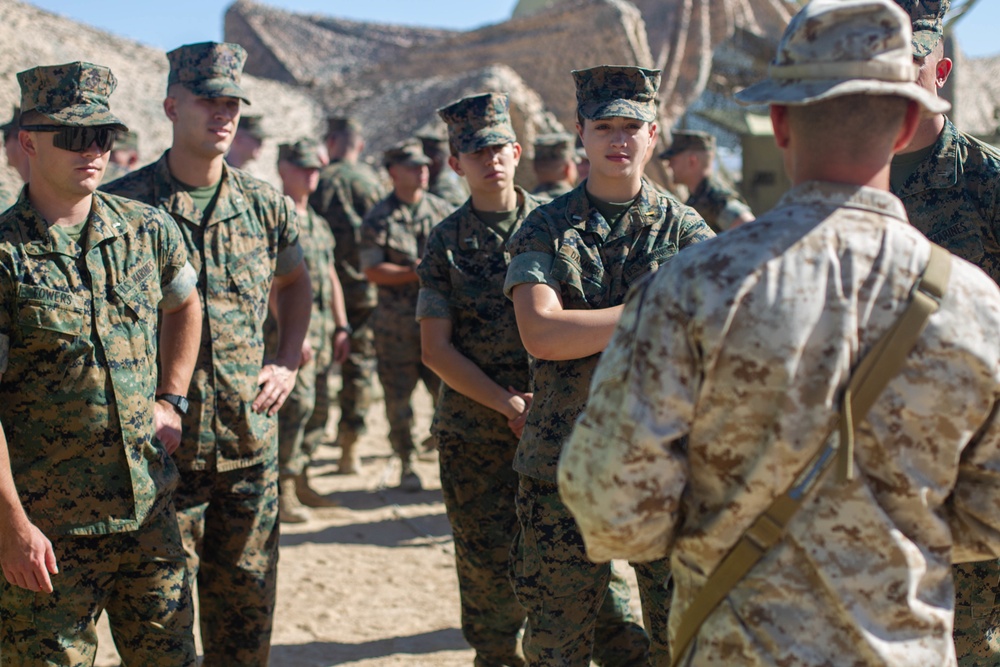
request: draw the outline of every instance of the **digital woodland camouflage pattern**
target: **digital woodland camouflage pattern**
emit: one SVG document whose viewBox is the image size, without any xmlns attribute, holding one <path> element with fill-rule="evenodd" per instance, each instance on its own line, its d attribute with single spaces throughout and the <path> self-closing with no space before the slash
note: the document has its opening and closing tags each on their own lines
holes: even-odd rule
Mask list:
<svg viewBox="0 0 1000 667">
<path fill-rule="evenodd" d="M 931 240 L 958 256 L 980 267 L 995 281 L 1000 283 L 1000 207 L 997 184 L 1000 180 L 1000 156 L 994 147 L 982 143 L 958 130 L 950 120 L 946 120 L 944 129 L 928 156 L 895 193 L 902 200 L 911 223 Z M 994 560 L 989 562 L 956 565 L 953 569 L 957 597 L 956 602 L 955 641 L 961 666 L 1000 664 L 1000 561 Z"/>
<path fill-rule="evenodd" d="M 388 169 L 391 165 L 400 164 L 414 166 L 429 166 L 432 160 L 424 154 L 421 142 L 415 138 L 411 138 L 396 144 L 385 151 L 383 159 L 383 165 Z"/>
<path fill-rule="evenodd" d="M 465 97 L 438 110 L 439 117 L 448 125 L 449 142 L 458 153 L 473 153 L 490 146 L 498 146 L 516 142 L 517 138 L 510 120 L 508 95 L 501 93 L 486 93 L 479 95 Z"/>
<path fill-rule="evenodd" d="M 339 395 L 340 416 L 338 438 L 341 445 L 355 442 L 366 430 L 365 417 L 371 405 L 376 366 L 374 340 L 371 321 L 377 299 L 375 287 L 367 281 L 360 268 L 359 249 L 363 216 L 383 197 L 382 187 L 374 173 L 365 166 L 339 161 L 326 166 L 321 172 L 319 186 L 309 200 L 311 207 L 326 220 L 335 239 L 335 265 L 344 294 L 348 321 L 352 329 L 350 356 L 341 366 L 341 389 Z M 321 419 L 329 412 L 328 377 L 318 379 L 314 418 Z M 349 123 L 347 119 L 330 119 L 331 131 Z"/>
<path fill-rule="evenodd" d="M 579 162 L 575 146 L 575 137 L 567 133 L 551 133 L 537 136 L 534 146 L 534 163 L 536 168 L 554 163 L 558 166 L 563 165 L 568 161 Z M 574 185 L 566 182 L 540 182 L 531 193 L 545 199 L 553 199 L 572 190 Z"/>
<path fill-rule="evenodd" d="M 681 254 L 631 295 L 619 326 L 595 373 L 590 402 L 562 456 L 558 486 L 580 525 L 590 558 L 655 559 L 669 553 L 676 588 L 670 615 L 672 633 L 702 584 L 749 525 L 791 482 L 831 432 L 851 369 L 897 319 L 929 257 L 930 244 L 908 224 L 899 200 L 880 190 L 811 181 L 794 189 L 768 215 Z M 1000 353 L 995 342 L 1000 319 L 1000 289 L 970 265 L 954 259 L 947 294 L 899 375 L 890 382 L 855 435 L 856 480 L 840 484 L 824 479 L 792 520 L 784 537 L 737 585 L 706 620 L 684 665 L 759 664 L 821 664 L 954 665 L 950 563 L 1000 554 L 1000 422 Z"/>
<path fill-rule="evenodd" d="M 111 622 L 115 645 L 125 664 L 158 667 L 193 667 L 197 664 L 193 631 L 194 609 L 192 604 L 190 579 L 185 565 L 183 549 L 172 505 L 165 498 L 144 524 L 134 531 L 96 536 L 53 536 L 52 542 L 60 572 L 52 578 L 53 594 L 37 594 L 0 580 L 0 643 L 3 647 L 3 665 L 11 667 L 26 667 L 55 664 L 71 667 L 93 666 L 97 651 L 95 620 L 81 619 L 81 610 L 105 609 Z M 93 641 L 80 641 L 83 633 L 93 633 Z"/>
<path fill-rule="evenodd" d="M 583 70 L 574 70 L 572 74 L 576 85 L 578 112 L 584 119 L 599 120 L 614 117 L 632 118 L 647 122 L 656 122 L 657 94 L 660 81 L 660 71 L 635 67 L 599 66 Z"/>
<path fill-rule="evenodd" d="M 412 433 L 413 417 L 411 395 L 420 379 L 436 400 L 441 380 L 421 362 L 420 328 L 415 319 L 419 288 L 418 281 L 401 285 L 378 285 L 378 302 L 373 323 L 379 378 L 383 388 L 386 412 L 389 423 L 389 439 L 395 452 L 406 461 L 414 450 Z M 361 259 L 362 270 L 384 262 L 406 267 L 415 267 L 424 253 L 428 237 L 433 226 L 452 213 L 453 207 L 442 199 L 425 192 L 417 204 L 412 208 L 392 194 L 381 201 L 366 215 L 362 226 Z"/>
<path fill-rule="evenodd" d="M 320 169 L 324 166 L 319 156 L 319 150 L 320 146 L 319 142 L 309 138 L 301 138 L 292 143 L 279 144 L 278 149 L 278 162 L 286 161 L 296 166 L 306 169 Z M 243 119 L 241 116 L 241 123 Z"/>
<path fill-rule="evenodd" d="M 110 111 L 109 97 L 117 87 L 117 79 L 107 67 L 80 61 L 61 65 L 36 67 L 17 73 L 17 79 L 21 89 L 21 114 L 33 111 L 41 114 L 57 125 L 80 126 L 114 125 L 125 131 L 126 125 Z"/>
<path fill-rule="evenodd" d="M 696 210 L 704 219 L 714 232 L 718 233 L 729 230 L 735 222 L 739 221 L 743 214 L 753 215 L 749 207 L 739 194 L 733 189 L 714 176 L 707 176 L 690 195 L 685 203 Z"/>
<path fill-rule="evenodd" d="M 915 58 L 922 58 L 927 56 L 940 41 L 943 37 L 943 19 L 950 7 L 950 0 L 895 0 L 911 17 L 913 34 L 912 39 L 913 54 Z"/>
<path fill-rule="evenodd" d="M 252 102 L 240 86 L 243 67 L 247 57 L 247 52 L 241 45 L 229 43 L 205 42 L 185 45 L 166 53 L 171 68 L 168 77 L 168 88 L 178 83 L 197 96 L 206 98 L 231 97 L 240 99 L 248 105 Z"/>
<path fill-rule="evenodd" d="M 686 151 L 701 151 L 714 153 L 716 149 L 716 140 L 715 136 L 703 131 L 685 130 L 674 130 L 672 133 L 672 141 L 668 148 L 661 152 L 658 157 L 662 160 L 667 160 Z"/>
<path fill-rule="evenodd" d="M 525 613 L 515 596 L 508 577 L 509 550 L 518 530 L 515 503 L 519 477 L 511 466 L 518 441 L 505 417 L 444 384 L 436 408 L 431 431 L 438 437 L 441 487 L 455 543 L 456 567 L 460 586 L 463 636 L 476 651 L 476 666 L 523 665 L 521 659 L 513 657 Z M 452 345 L 500 386 L 528 392 L 530 384 L 529 358 L 520 341 L 512 304 L 501 291 L 510 259 L 503 236 L 476 216 L 468 202 L 431 229 L 422 262 L 417 269 L 421 284 L 415 318 L 441 318 L 452 323 Z M 518 188 L 519 213 L 512 232 L 540 202 Z"/>
<path fill-rule="evenodd" d="M 310 208 L 306 216 L 298 216 L 299 238 L 312 288 L 313 302 L 307 337 L 313 352 L 312 359 L 300 367 L 293 389 L 278 412 L 278 448 L 279 476 L 296 477 L 304 471 L 316 449 L 325 437 L 325 423 L 317 424 L 311 419 L 315 409 L 317 376 L 327 374 L 333 362 L 332 347 L 335 326 L 331 303 L 333 288 L 330 272 L 333 266 L 334 239 L 326 222 Z M 278 346 L 278 328 L 276 320 L 270 310 L 264 326 L 268 356 L 273 357 Z"/>
</svg>

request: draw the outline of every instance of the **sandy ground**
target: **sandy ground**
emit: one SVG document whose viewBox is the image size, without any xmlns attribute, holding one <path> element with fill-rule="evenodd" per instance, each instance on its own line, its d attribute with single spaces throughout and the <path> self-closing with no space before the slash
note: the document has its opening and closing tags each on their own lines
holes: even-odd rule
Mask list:
<svg viewBox="0 0 1000 667">
<path fill-rule="evenodd" d="M 470 667 L 475 656 L 460 632 L 459 598 L 450 528 L 441 495 L 437 460 L 418 461 L 415 467 L 426 488 L 420 493 L 406 493 L 390 488 L 399 482 L 399 462 L 391 456 L 383 404 L 379 401 L 371 409 L 368 433 L 361 443 L 363 468 L 359 475 L 336 476 L 338 448 L 322 447 L 313 461 L 313 487 L 342 503 L 340 508 L 313 510 L 310 522 L 296 525 L 282 524 L 275 631 L 272 640 L 271 667 L 322 667 L 346 665 L 357 667 Z M 432 411 L 430 396 L 420 388 L 415 398 L 416 432 L 420 440 L 428 432 Z M 102 619 L 97 667 L 110 667 L 120 665 L 106 622 Z"/>
</svg>

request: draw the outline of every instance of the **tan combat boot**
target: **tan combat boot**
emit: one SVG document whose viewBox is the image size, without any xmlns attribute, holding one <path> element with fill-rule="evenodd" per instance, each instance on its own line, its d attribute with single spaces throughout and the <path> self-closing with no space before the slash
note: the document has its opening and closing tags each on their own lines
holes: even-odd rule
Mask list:
<svg viewBox="0 0 1000 667">
<path fill-rule="evenodd" d="M 296 496 L 301 504 L 310 508 L 324 508 L 339 507 L 339 503 L 320 494 L 309 485 L 308 475 L 308 471 L 304 471 L 300 475 L 294 478 L 295 482 L 295 486 Z"/>
<path fill-rule="evenodd" d="M 296 478 L 292 477 L 282 478 L 279 482 L 279 518 L 281 522 L 294 524 L 306 522 L 310 517 L 308 509 L 299 501 L 296 491 Z"/>
</svg>

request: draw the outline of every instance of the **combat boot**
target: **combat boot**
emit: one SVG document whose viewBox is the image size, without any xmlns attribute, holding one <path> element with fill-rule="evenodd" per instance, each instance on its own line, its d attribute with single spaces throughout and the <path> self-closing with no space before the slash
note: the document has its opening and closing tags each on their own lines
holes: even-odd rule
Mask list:
<svg viewBox="0 0 1000 667">
<path fill-rule="evenodd" d="M 356 451 L 357 439 L 357 435 L 352 433 L 348 434 L 342 433 L 338 435 L 336 444 L 340 445 L 341 451 L 341 455 L 339 461 L 337 474 L 345 475 L 358 474 L 360 467 L 360 462 L 359 457 Z"/>
<path fill-rule="evenodd" d="M 295 482 L 295 493 L 298 500 L 302 505 L 311 508 L 323 508 L 338 507 L 339 503 L 320 494 L 309 485 L 308 472 L 304 470 L 301 474 L 294 478 Z"/>
<path fill-rule="evenodd" d="M 299 501 L 296 491 L 296 478 L 292 477 L 289 477 L 280 479 L 279 486 L 279 518 L 281 522 L 294 524 L 307 522 L 310 517 L 308 509 Z"/>
<path fill-rule="evenodd" d="M 397 488 L 402 491 L 413 493 L 418 492 L 423 490 L 422 482 L 419 477 L 412 468 L 412 464 L 408 459 L 404 459 L 402 465 L 400 482 Z"/>
</svg>

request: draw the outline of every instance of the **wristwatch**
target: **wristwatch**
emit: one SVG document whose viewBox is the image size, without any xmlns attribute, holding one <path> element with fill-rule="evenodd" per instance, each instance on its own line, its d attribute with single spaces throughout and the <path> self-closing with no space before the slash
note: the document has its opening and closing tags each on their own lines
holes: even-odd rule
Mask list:
<svg viewBox="0 0 1000 667">
<path fill-rule="evenodd" d="M 186 397 L 174 394 L 163 393 L 155 395 L 155 399 L 164 401 L 170 404 L 182 415 L 187 415 L 189 407 L 189 402 Z"/>
<path fill-rule="evenodd" d="M 349 337 L 353 334 L 353 328 L 348 324 L 346 325 L 337 325 L 334 330 L 334 334 L 341 332 L 341 331 L 346 332 Z"/>
</svg>

